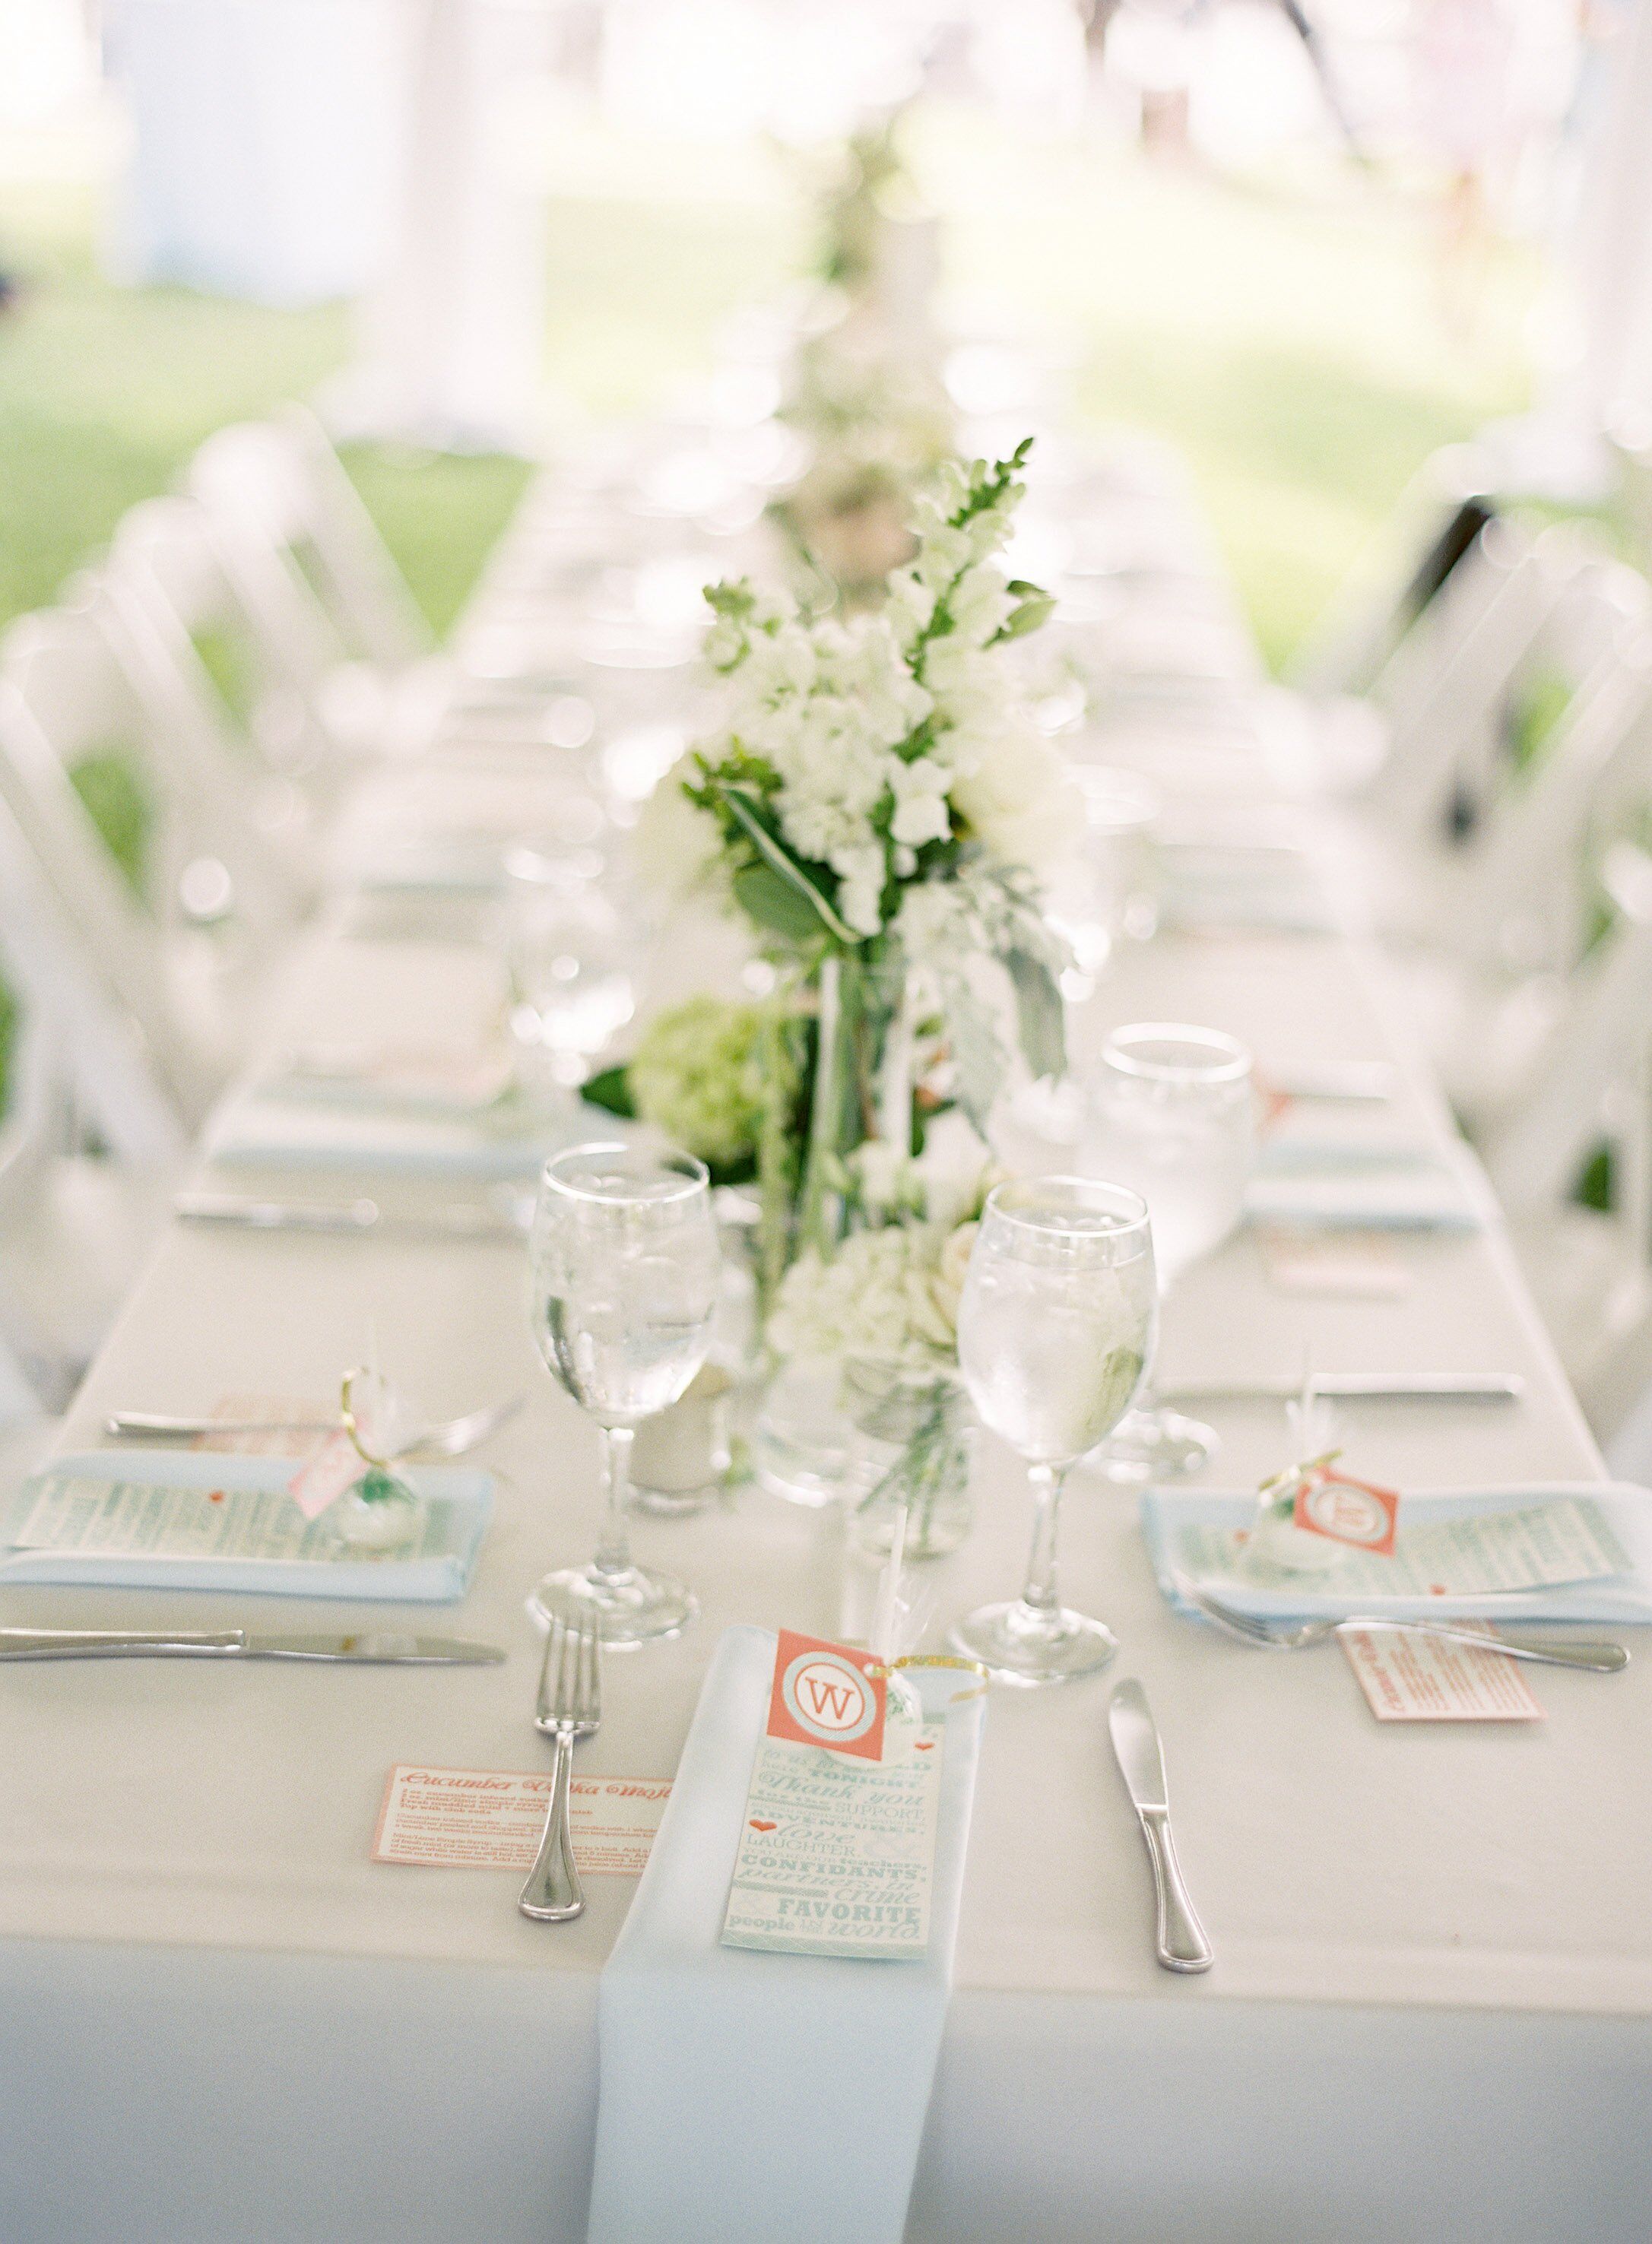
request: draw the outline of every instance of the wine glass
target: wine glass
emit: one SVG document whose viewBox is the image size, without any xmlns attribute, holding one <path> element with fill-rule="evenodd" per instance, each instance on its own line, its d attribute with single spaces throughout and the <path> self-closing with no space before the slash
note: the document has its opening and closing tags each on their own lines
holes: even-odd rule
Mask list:
<svg viewBox="0 0 1652 2244">
<path fill-rule="evenodd" d="M 1145 1024 L 1119 1029 L 1107 1038 L 1092 1085 L 1085 1166 L 1141 1193 L 1150 1211 L 1160 1285 L 1167 1289 L 1186 1267 L 1218 1247 L 1239 1220 L 1256 1152 L 1250 1057 L 1242 1044 L 1218 1031 L 1181 1024 Z M 1097 1463 L 1108 1477 L 1132 1484 L 1175 1477 L 1207 1463 L 1217 1443 L 1212 1430 L 1146 1399 L 1122 1419 Z"/>
<path fill-rule="evenodd" d="M 584 1080 L 594 1058 L 633 1015 L 636 994 L 634 941 L 623 916 L 598 883 L 603 859 L 592 852 L 525 847 L 511 850 L 506 861 L 506 950 L 511 997 L 511 1023 L 528 1087 L 570 1090 Z"/>
<path fill-rule="evenodd" d="M 1000 1184 L 988 1195 L 958 1309 L 958 1353 L 963 1382 L 982 1421 L 1027 1461 L 1037 1506 L 1026 1584 L 1018 1600 L 979 1608 L 954 1625 L 950 1640 L 1001 1679 L 1031 1686 L 1061 1681 L 1098 1671 L 1112 1658 L 1117 1641 L 1102 1622 L 1060 1605 L 1056 1585 L 1058 1504 L 1068 1470 L 1110 1432 L 1133 1399 L 1153 1348 L 1158 1303 L 1148 1209 L 1134 1191 L 1090 1179 L 1057 1176 Z"/>
<path fill-rule="evenodd" d="M 1157 868 L 1153 838 L 1161 805 L 1151 785 L 1134 773 L 1078 762 L 1071 767 L 1084 814 L 1076 848 L 1054 876 L 1048 917 L 1068 942 L 1074 963 L 1063 979 L 1064 993 L 1075 1004 L 1093 994 L 1098 979 L 1122 937 L 1145 941 L 1154 933 L 1157 919 Z"/>
<path fill-rule="evenodd" d="M 631 1558 L 626 1513 L 632 1445 L 638 1423 L 680 1400 L 708 1354 L 717 1300 L 719 1254 L 705 1166 L 689 1156 L 599 1143 L 573 1149 L 550 1160 L 542 1175 L 531 1239 L 531 1317 L 535 1342 L 554 1377 L 603 1430 L 605 1501 L 596 1555 L 589 1565 L 551 1573 L 538 1585 L 535 1601 L 543 1617 L 568 1619 L 596 1612 L 604 1641 L 629 1645 L 679 1632 L 697 1609 L 683 1583 L 637 1567 Z"/>
</svg>

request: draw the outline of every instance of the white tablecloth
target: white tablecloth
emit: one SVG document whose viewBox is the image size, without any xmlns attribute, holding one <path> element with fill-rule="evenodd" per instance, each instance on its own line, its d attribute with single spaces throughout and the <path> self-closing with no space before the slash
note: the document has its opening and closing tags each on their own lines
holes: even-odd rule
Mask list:
<svg viewBox="0 0 1652 2244">
<path fill-rule="evenodd" d="M 555 1931 L 519 1918 L 511 1874 L 374 1867 L 368 1855 L 384 1774 L 395 1761 L 531 1770 L 542 1757 L 529 1721 L 538 1647 L 522 1600 L 543 1566 L 585 1554 L 596 1521 L 595 1438 L 538 1367 L 526 1335 L 522 1255 L 511 1245 L 248 1236 L 180 1227 L 166 1240 L 111 1338 L 66 1430 L 78 1447 L 112 1407 L 200 1409 L 231 1390 L 325 1396 L 374 1317 L 383 1358 L 437 1412 L 530 1387 L 532 1406 L 498 1441 L 499 1514 L 456 1628 L 509 1646 L 506 1666 L 463 1673 L 136 1665 L 0 1667 L 0 2234 L 7 2244 L 189 2244 L 244 2229 L 265 2243 L 569 2244 L 581 2236 L 593 2112 L 595 1978 L 631 1896 L 628 1880 L 593 1877 L 587 1916 Z M 915 2205 L 913 2236 L 947 2244 L 1292 2239 L 1333 2244 L 1439 2234 L 1502 2244 L 1630 2244 L 1652 2223 L 1652 1918 L 1646 1909 L 1652 1659 L 1615 1679 L 1543 1673 L 1541 1725 L 1378 1727 L 1337 1650 L 1264 1659 L 1173 1618 L 1156 1598 L 1128 1499 L 1080 1477 L 1067 1501 L 1065 1559 L 1073 1598 L 1112 1619 L 1161 1721 L 1184 1865 L 1218 1955 L 1208 1978 L 1176 1981 L 1154 1967 L 1148 1867 L 1105 1740 L 1105 1685 L 998 1698 L 985 1747 L 947 2036 Z M 1351 1408 L 1350 1461 L 1392 1484 L 1590 1477 L 1599 1463 L 1497 1235 L 1402 1241 L 1416 1282 L 1400 1301 L 1303 1301 L 1271 1291 L 1244 1235 L 1179 1287 L 1165 1315 L 1166 1377 L 1294 1372 L 1309 1334 L 1322 1368 L 1518 1369 L 1531 1384 L 1520 1406 Z M 706 1610 L 683 1639 L 611 1661 L 606 1720 L 581 1760 L 594 1773 L 669 1774 L 718 1631 L 741 1619 L 828 1633 L 863 1619 L 866 1582 L 843 1561 L 839 1524 L 751 1494 L 692 1521 L 638 1523 L 640 1552 L 688 1576 Z M 1167 941 L 1127 960 L 1087 1020 L 1183 1017 L 1236 1030 L 1268 1072 L 1390 1050 L 1364 960 L 1334 940 Z M 1018 1580 L 1029 1514 L 1018 1469 L 988 1447 L 978 1472 L 979 1525 L 962 1553 L 932 1570 L 942 1618 Z M 0 1593 L 0 1621 L 245 1620 L 247 1601 L 13 1589 Z M 1220 1483 L 1249 1485 L 1283 1457 L 1276 1409 L 1223 1406 Z M 338 1626 L 340 1612 L 281 1606 L 280 1625 Z"/>
</svg>

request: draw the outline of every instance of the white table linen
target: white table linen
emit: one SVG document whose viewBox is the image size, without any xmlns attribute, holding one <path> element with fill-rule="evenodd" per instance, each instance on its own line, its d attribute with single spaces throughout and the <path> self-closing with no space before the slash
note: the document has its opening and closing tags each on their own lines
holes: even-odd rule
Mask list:
<svg viewBox="0 0 1652 2244">
<path fill-rule="evenodd" d="M 947 2007 L 985 1701 L 978 1696 L 949 1709 L 938 1809 L 929 1945 L 922 1959 L 876 1961 L 757 1953 L 720 1945 L 755 1752 L 768 1711 L 776 1642 L 771 1631 L 737 1626 L 719 1641 L 680 1764 L 677 1785 L 633 1904 L 601 1977 L 599 2005 L 600 2079 L 589 2244 L 720 2244 L 745 2230 L 787 2239 L 789 2244 L 900 2244 Z M 937 1670 L 941 1683 L 972 1687 L 972 1677 Z M 947 1701 L 944 1688 L 925 1696 L 938 1712 Z"/>
</svg>

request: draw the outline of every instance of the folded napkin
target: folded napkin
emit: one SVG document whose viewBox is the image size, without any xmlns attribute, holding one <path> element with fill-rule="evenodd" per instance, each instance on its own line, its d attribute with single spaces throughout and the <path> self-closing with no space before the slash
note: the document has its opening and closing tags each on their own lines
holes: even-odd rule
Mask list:
<svg viewBox="0 0 1652 2244">
<path fill-rule="evenodd" d="M 594 1127 L 591 1110 L 573 1099 L 550 1115 L 505 1100 L 476 1115 L 449 1117 L 387 1105 L 345 1105 L 329 1097 L 311 1101 L 274 1091 L 262 1096 L 255 1087 L 227 1101 L 209 1125 L 205 1149 L 210 1159 L 223 1164 L 379 1172 L 385 1174 L 497 1180 L 535 1177 L 551 1155 L 594 1137 L 623 1134 L 623 1125 Z"/>
<path fill-rule="evenodd" d="M 773 1632 L 743 1626 L 727 1631 L 714 1656 L 659 1834 L 626 1923 L 600 1981 L 600 2093 L 588 2244 L 725 2244 L 736 2236 L 816 2244 L 899 2244 L 944 2026 L 985 1700 L 977 1695 L 948 1708 L 929 1947 L 922 1959 L 873 1961 L 754 1952 L 720 1945 L 755 1753 L 768 1714 L 775 1650 Z M 954 1670 L 913 1671 L 935 1713 L 969 1680 Z"/>
<path fill-rule="evenodd" d="M 1468 1162 L 1429 1156 L 1362 1164 L 1338 1154 L 1317 1168 L 1308 1159 L 1265 1166 L 1253 1178 L 1246 1196 L 1246 1209 L 1252 1220 L 1341 1229 L 1467 1232 L 1481 1229 L 1487 1219 L 1490 1193 Z"/>
<path fill-rule="evenodd" d="M 406 1547 L 378 1553 L 349 1550 L 334 1535 L 326 1516 L 308 1523 L 286 1492 L 296 1468 L 293 1458 L 149 1448 L 104 1450 L 54 1457 L 24 1484 L 0 1532 L 0 1582 L 198 1590 L 395 1603 L 451 1603 L 465 1595 L 491 1514 L 494 1481 L 486 1471 L 452 1466 L 409 1466 L 399 1475 L 423 1505 L 416 1533 Z"/>
<path fill-rule="evenodd" d="M 1531 1588 L 1438 1593 L 1383 1588 L 1385 1560 L 1356 1553 L 1335 1572 L 1254 1581 L 1236 1568 L 1230 1537 L 1251 1527 L 1257 1499 L 1253 1494 L 1160 1489 L 1145 1490 L 1141 1501 L 1141 1528 L 1161 1593 L 1178 1612 L 1197 1617 L 1176 1585 L 1178 1573 L 1236 1610 L 1263 1620 L 1329 1618 L 1353 1612 L 1396 1620 L 1466 1616 L 1485 1619 L 1571 1621 L 1621 1625 L 1652 1623 L 1652 1491 L 1628 1484 L 1603 1482 L 1513 1485 L 1475 1490 L 1407 1490 L 1402 1494 L 1398 1525 L 1403 1558 L 1407 1531 L 1577 1501 L 1597 1506 L 1606 1529 L 1631 1562 L 1625 1571 L 1586 1580 L 1547 1582 Z"/>
</svg>

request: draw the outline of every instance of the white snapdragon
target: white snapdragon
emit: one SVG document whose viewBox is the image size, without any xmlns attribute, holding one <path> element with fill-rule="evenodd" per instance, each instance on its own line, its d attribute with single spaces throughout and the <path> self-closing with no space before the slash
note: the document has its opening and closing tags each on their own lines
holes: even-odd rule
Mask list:
<svg viewBox="0 0 1652 2244">
<path fill-rule="evenodd" d="M 978 753 L 952 786 L 952 801 L 990 854 L 1008 864 L 1046 871 L 1071 851 L 1082 819 L 1075 791 L 1049 741 L 1029 723 L 1008 723 L 977 736 Z"/>
<path fill-rule="evenodd" d="M 711 882 L 720 864 L 721 837 L 716 821 L 688 799 L 685 786 L 697 784 L 700 775 L 691 752 L 683 755 L 661 779 L 642 807 L 633 837 L 633 861 L 641 879 L 674 903 L 682 902 Z"/>
<path fill-rule="evenodd" d="M 896 802 L 890 828 L 891 838 L 897 843 L 915 848 L 930 841 L 945 840 L 951 832 L 951 812 L 947 795 L 952 775 L 933 759 L 924 755 L 908 764 L 894 760 L 890 768 L 890 780 Z"/>
</svg>

